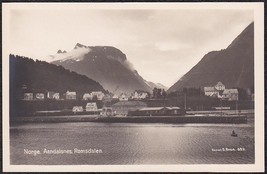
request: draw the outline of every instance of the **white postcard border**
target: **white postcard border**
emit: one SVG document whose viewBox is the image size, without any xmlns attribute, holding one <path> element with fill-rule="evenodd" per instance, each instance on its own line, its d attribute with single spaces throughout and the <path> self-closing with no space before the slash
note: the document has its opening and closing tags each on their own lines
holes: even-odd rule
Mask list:
<svg viewBox="0 0 267 174">
<path fill-rule="evenodd" d="M 242 3 L 111 3 L 40 3 L 2 3 L 2 46 L 3 50 L 2 55 L 2 78 L 3 82 L 2 99 L 3 103 L 2 107 L 2 117 L 3 137 L 2 141 L 3 149 L 3 171 L 8 172 L 40 172 L 44 171 L 49 172 L 90 172 L 123 172 L 121 171 L 144 172 L 198 172 L 202 171 L 207 172 L 264 172 L 264 111 L 264 3 Z M 9 11 L 13 9 L 36 9 L 40 8 L 59 9 L 73 9 L 73 7 L 83 9 L 163 9 L 249 9 L 254 10 L 254 15 L 255 39 L 255 63 L 254 67 L 255 81 L 255 164 L 227 164 L 219 165 L 215 164 L 207 165 L 198 165 L 194 164 L 190 165 L 69 165 L 10 165 L 9 121 L 9 53 L 9 35 L 12 33 L 9 33 Z"/>
</svg>

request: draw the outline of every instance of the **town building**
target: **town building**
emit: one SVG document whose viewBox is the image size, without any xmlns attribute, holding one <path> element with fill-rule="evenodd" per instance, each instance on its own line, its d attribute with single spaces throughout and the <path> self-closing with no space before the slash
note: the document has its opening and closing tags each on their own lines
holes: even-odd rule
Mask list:
<svg viewBox="0 0 267 174">
<path fill-rule="evenodd" d="M 112 100 L 112 95 L 110 94 L 105 94 L 102 100 L 104 102 L 111 102 Z"/>
<path fill-rule="evenodd" d="M 206 96 L 214 97 L 224 99 L 222 100 L 237 101 L 238 99 L 238 90 L 236 89 L 226 89 L 224 84 L 222 82 L 218 82 L 214 87 L 204 87 L 204 92 Z"/>
<path fill-rule="evenodd" d="M 204 87 L 204 94 L 207 96 L 217 98 L 222 98 L 222 94 L 225 89 L 225 85 L 221 82 L 220 81 L 214 86 Z"/>
<path fill-rule="evenodd" d="M 98 111 L 97 105 L 94 101 L 93 103 L 87 103 L 86 106 L 86 111 L 89 112 L 94 111 Z"/>
<path fill-rule="evenodd" d="M 119 99 L 119 96 L 115 94 L 112 96 L 112 99 Z"/>
<path fill-rule="evenodd" d="M 79 112 L 83 112 L 83 107 L 81 106 L 73 106 L 72 112 L 73 111 L 75 113 Z"/>
<path fill-rule="evenodd" d="M 139 100 L 144 99 L 148 97 L 148 93 L 146 92 L 142 92 L 134 91 L 134 92 L 131 96 L 131 98 L 135 100 Z"/>
<path fill-rule="evenodd" d="M 105 95 L 104 94 L 102 91 L 93 91 L 92 93 L 91 91 L 92 99 L 95 95 L 97 98 L 97 100 L 102 100 Z"/>
<path fill-rule="evenodd" d="M 115 115 L 127 115 L 129 111 L 133 111 L 144 108 L 145 107 L 147 107 L 146 103 L 139 101 L 120 101 L 112 105 L 112 109 L 113 109 Z"/>
<path fill-rule="evenodd" d="M 219 91 L 215 89 L 217 88 L 214 87 L 204 87 L 204 91 L 205 95 L 211 97 L 215 97 L 215 98 L 219 96 Z"/>
<path fill-rule="evenodd" d="M 67 91 L 65 95 L 66 95 L 66 100 L 76 100 L 76 96 L 77 98 L 76 93 L 77 92 L 73 92 Z"/>
<path fill-rule="evenodd" d="M 36 93 L 35 96 L 36 99 L 39 100 L 44 100 L 44 93 Z"/>
<path fill-rule="evenodd" d="M 238 90 L 236 89 L 226 89 L 223 91 L 222 98 L 222 99 L 232 101 L 237 101 L 238 99 Z"/>
<path fill-rule="evenodd" d="M 83 96 L 83 100 L 92 100 L 93 96 L 89 93 L 85 93 Z"/>
<path fill-rule="evenodd" d="M 224 91 L 225 89 L 225 85 L 223 83 L 219 81 L 215 86 L 215 89 L 219 91 Z"/>
<path fill-rule="evenodd" d="M 33 93 L 24 93 L 23 100 L 33 100 Z"/>
<path fill-rule="evenodd" d="M 114 116 L 114 113 L 112 107 L 104 107 L 101 109 L 100 116 L 111 117 L 109 116 Z"/>
<path fill-rule="evenodd" d="M 120 93 L 119 100 L 120 101 L 128 101 L 128 97 L 126 93 L 122 93 L 121 95 Z"/>
</svg>

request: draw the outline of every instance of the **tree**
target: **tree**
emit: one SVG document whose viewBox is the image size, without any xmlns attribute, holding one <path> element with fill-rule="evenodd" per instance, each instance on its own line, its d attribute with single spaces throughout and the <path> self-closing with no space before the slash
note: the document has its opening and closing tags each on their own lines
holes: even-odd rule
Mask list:
<svg viewBox="0 0 267 174">
<path fill-rule="evenodd" d="M 98 101 L 98 99 L 96 95 L 94 95 L 92 99 L 92 101 Z"/>
<path fill-rule="evenodd" d="M 165 90 L 163 89 L 162 88 L 162 92 L 161 96 L 162 98 L 166 98 L 167 94 Z"/>
</svg>

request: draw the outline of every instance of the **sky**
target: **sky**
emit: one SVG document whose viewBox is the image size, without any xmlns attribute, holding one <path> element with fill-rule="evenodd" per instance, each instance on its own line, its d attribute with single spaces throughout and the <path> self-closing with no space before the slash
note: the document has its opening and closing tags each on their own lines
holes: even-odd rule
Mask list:
<svg viewBox="0 0 267 174">
<path fill-rule="evenodd" d="M 10 33 L 10 48 L 11 54 L 15 54 L 45 61 L 46 56 L 55 54 L 59 49 L 69 51 L 71 51 L 77 43 L 89 46 L 113 46 L 121 50 L 127 57 L 137 71 L 144 79 L 170 87 L 202 59 L 204 55 L 211 51 L 225 49 L 253 20 L 253 11 L 249 10 L 235 9 L 211 10 L 213 9 L 148 9 L 144 10 L 138 9 L 122 9 L 118 10 L 114 9 L 110 10 L 106 9 L 84 9 L 80 10 L 76 9 L 49 9 L 15 9 L 10 11 L 9 31 Z"/>
</svg>

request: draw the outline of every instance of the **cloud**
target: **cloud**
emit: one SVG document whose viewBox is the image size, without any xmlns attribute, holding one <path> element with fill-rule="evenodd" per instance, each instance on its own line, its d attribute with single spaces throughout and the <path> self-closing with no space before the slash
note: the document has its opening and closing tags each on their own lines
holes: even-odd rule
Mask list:
<svg viewBox="0 0 267 174">
<path fill-rule="evenodd" d="M 10 32 L 12 33 L 10 40 L 12 53 L 39 59 L 42 59 L 54 53 L 59 49 L 67 50 L 71 50 L 77 42 L 90 46 L 113 46 L 119 49 L 126 54 L 128 61 L 132 63 L 142 77 L 147 80 L 155 82 L 159 82 L 167 86 L 171 86 L 174 80 L 183 75 L 195 65 L 204 55 L 210 51 L 223 49 L 227 47 L 238 34 L 248 25 L 253 21 L 253 11 L 247 10 L 182 10 L 147 10 L 97 10 L 93 9 L 89 10 L 62 9 L 58 10 L 15 10 L 11 12 Z M 127 64 L 133 70 L 133 65 Z"/>
<path fill-rule="evenodd" d="M 56 61 L 59 60 L 64 61 L 69 59 L 73 59 L 74 60 L 79 61 L 83 60 L 84 56 L 92 50 L 89 48 L 81 47 L 83 48 L 80 48 L 74 49 L 68 52 L 64 53 L 56 53 L 58 54 L 48 56 L 45 60 L 48 62 Z"/>
</svg>

